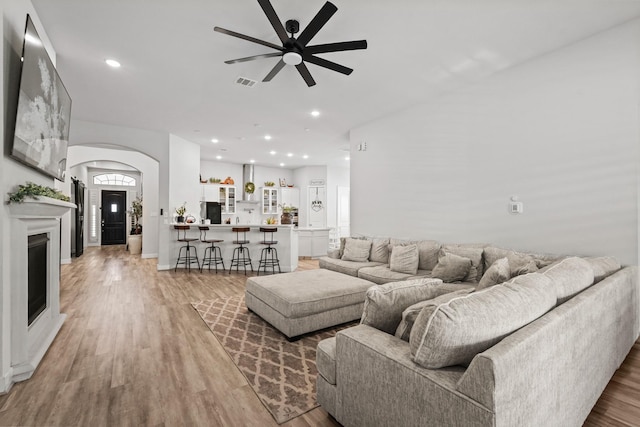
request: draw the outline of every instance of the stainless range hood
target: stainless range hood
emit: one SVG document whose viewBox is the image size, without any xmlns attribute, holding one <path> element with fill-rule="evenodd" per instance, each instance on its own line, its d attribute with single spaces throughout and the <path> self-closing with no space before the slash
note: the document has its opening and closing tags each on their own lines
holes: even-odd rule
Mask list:
<svg viewBox="0 0 640 427">
<path fill-rule="evenodd" d="M 250 164 L 243 164 L 243 175 L 242 186 L 240 190 L 242 193 L 242 198 L 241 202 L 250 203 L 259 203 L 258 191 L 258 187 L 255 182 L 254 173 L 254 165 Z M 253 194 L 245 193 L 245 185 L 249 182 L 253 183 L 255 187 L 255 190 Z"/>
</svg>

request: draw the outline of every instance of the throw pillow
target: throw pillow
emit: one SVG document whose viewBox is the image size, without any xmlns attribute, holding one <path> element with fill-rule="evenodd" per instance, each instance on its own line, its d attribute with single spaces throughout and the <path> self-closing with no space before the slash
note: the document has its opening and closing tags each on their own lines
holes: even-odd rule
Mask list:
<svg viewBox="0 0 640 427">
<path fill-rule="evenodd" d="M 372 244 L 369 257 L 369 260 L 373 262 L 378 262 L 388 264 L 389 260 L 389 238 L 381 239 L 375 238 L 372 240 Z"/>
<path fill-rule="evenodd" d="M 436 289 L 442 293 L 434 297 L 416 303 L 408 307 L 403 311 L 401 320 L 395 332 L 395 336 L 405 341 L 409 342 L 410 333 L 417 317 L 424 307 L 428 305 L 438 304 L 446 302 L 461 295 L 465 295 L 474 291 L 474 288 L 459 289 L 455 291 L 451 292 L 452 289 L 448 288 L 454 286 L 458 287 L 463 285 L 443 284 Z"/>
<path fill-rule="evenodd" d="M 485 273 L 479 283 L 476 289 L 479 290 L 493 286 L 498 284 L 503 283 L 510 279 L 511 276 L 509 262 L 506 257 L 498 260 L 493 263 Z"/>
<path fill-rule="evenodd" d="M 510 267 L 512 277 L 513 276 L 517 276 L 537 272 L 539 269 L 535 260 L 533 258 L 525 264 L 519 265 L 514 268 Z M 509 261 L 510 266 L 512 261 Z"/>
<path fill-rule="evenodd" d="M 419 259 L 418 249 L 416 243 L 404 246 L 393 246 L 390 257 L 390 270 L 396 272 L 415 275 L 418 269 Z"/>
<path fill-rule="evenodd" d="M 360 323 L 370 326 L 387 333 L 393 334 L 401 320 L 404 309 L 409 306 L 419 301 L 432 298 L 438 294 L 438 288 L 443 282 L 438 279 L 424 278 L 426 279 L 420 279 L 389 283 L 377 286 L 373 286 L 367 290 L 362 317 Z"/>
<path fill-rule="evenodd" d="M 425 240 L 419 241 L 417 243 L 419 255 L 419 270 L 432 270 L 437 265 L 438 261 L 439 253 L 441 246 L 440 242 L 429 240 Z"/>
<path fill-rule="evenodd" d="M 442 279 L 445 283 L 450 283 L 464 280 L 467 276 L 473 262 L 468 258 L 445 252 L 439 259 L 438 264 L 433 269 L 431 276 Z"/>
<path fill-rule="evenodd" d="M 591 266 L 594 272 L 594 283 L 597 283 L 605 278 L 610 275 L 621 269 L 621 265 L 615 258 L 611 257 L 591 257 L 585 259 Z"/>
<path fill-rule="evenodd" d="M 534 273 L 518 277 L 512 282 L 457 297 L 443 303 L 425 306 L 417 317 L 409 338 L 411 353 L 415 362 L 426 368 L 435 369 L 456 365 L 468 365 L 476 355 L 492 347 L 505 337 L 543 315 L 555 306 L 556 295 L 552 281 L 543 275 Z"/>
<path fill-rule="evenodd" d="M 443 246 L 440 252 L 441 256 L 445 252 L 451 253 L 462 257 L 469 258 L 472 262 L 471 267 L 467 275 L 463 281 L 477 283 L 481 278 L 484 270 L 482 262 L 483 254 L 483 245 L 479 244 L 469 244 L 465 245 L 449 244 Z"/>
<path fill-rule="evenodd" d="M 347 261 L 364 262 L 368 262 L 372 242 L 368 240 L 364 240 L 349 238 L 347 238 L 345 242 L 344 252 L 341 259 Z"/>
</svg>

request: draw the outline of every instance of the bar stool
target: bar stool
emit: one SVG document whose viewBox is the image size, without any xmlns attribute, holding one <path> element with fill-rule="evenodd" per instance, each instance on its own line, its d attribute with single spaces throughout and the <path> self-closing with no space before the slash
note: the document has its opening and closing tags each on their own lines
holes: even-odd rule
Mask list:
<svg viewBox="0 0 640 427">
<path fill-rule="evenodd" d="M 246 265 L 250 265 L 252 273 L 253 271 L 252 264 L 248 247 L 243 246 L 250 243 L 250 241 L 246 239 L 246 232 L 250 231 L 250 227 L 232 227 L 232 232 L 236 233 L 236 239 L 231 243 L 239 245 L 234 249 L 229 272 L 230 275 L 233 266 L 236 266 L 236 271 L 239 272 L 239 266 L 243 266 L 245 274 L 246 276 Z M 242 233 L 244 237 L 240 238 L 240 233 Z"/>
<path fill-rule="evenodd" d="M 264 267 L 264 273 L 267 274 L 267 267 L 271 268 L 273 274 L 275 274 L 275 267 L 277 266 L 280 274 L 281 272 L 277 251 L 277 249 L 272 245 L 277 245 L 278 242 L 273 240 L 273 233 L 277 232 L 277 227 L 260 227 L 260 230 L 263 234 L 263 241 L 259 242 L 261 244 L 267 246 L 261 250 L 261 256 L 258 271 L 258 276 L 260 273 L 260 269 Z M 269 234 L 269 238 L 267 240 L 267 234 Z"/>
<path fill-rule="evenodd" d="M 202 272 L 206 264 L 209 270 L 211 269 L 211 265 L 215 265 L 216 275 L 218 271 L 217 265 L 222 264 L 223 272 L 225 269 L 224 262 L 221 253 L 221 248 L 214 244 L 224 242 L 224 240 L 218 239 L 206 239 L 206 232 L 210 230 L 208 226 L 199 226 L 200 234 L 200 241 L 204 243 L 210 244 L 211 245 L 206 247 L 204 252 L 203 259 L 200 270 Z M 208 250 L 208 256 L 206 255 Z"/>
<path fill-rule="evenodd" d="M 177 271 L 177 266 L 180 264 L 185 264 L 190 273 L 190 267 L 191 263 L 196 262 L 198 265 L 198 269 L 200 266 L 197 254 L 197 247 L 190 245 L 190 243 L 198 240 L 198 238 L 186 236 L 187 231 L 190 230 L 190 226 L 186 225 L 174 225 L 174 227 L 177 231 L 178 237 L 177 241 L 186 243 L 186 245 L 180 247 L 178 257 L 174 271 Z M 195 257 L 191 257 L 191 250 L 195 251 Z M 183 257 L 182 255 L 183 248 L 185 250 L 185 254 Z"/>
</svg>

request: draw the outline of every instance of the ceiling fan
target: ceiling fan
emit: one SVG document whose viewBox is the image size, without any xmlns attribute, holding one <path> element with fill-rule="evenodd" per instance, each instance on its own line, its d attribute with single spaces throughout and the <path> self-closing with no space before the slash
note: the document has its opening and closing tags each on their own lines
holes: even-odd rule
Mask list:
<svg viewBox="0 0 640 427">
<path fill-rule="evenodd" d="M 277 52 L 252 56 L 225 61 L 228 64 L 251 61 L 264 58 L 281 57 L 279 61 L 263 80 L 263 82 L 270 82 L 285 65 L 294 65 L 306 83 L 310 87 L 316 84 L 305 63 L 311 63 L 347 75 L 351 74 L 352 69 L 328 60 L 315 56 L 315 54 L 350 50 L 367 49 L 367 40 L 350 41 L 307 46 L 310 41 L 337 11 L 337 7 L 328 0 L 316 15 L 297 38 L 293 36 L 299 32 L 299 22 L 295 20 L 287 20 L 284 27 L 269 0 L 257 0 L 282 43 L 282 46 L 218 27 L 213 27 L 215 31 L 265 46 L 277 50 Z"/>
</svg>

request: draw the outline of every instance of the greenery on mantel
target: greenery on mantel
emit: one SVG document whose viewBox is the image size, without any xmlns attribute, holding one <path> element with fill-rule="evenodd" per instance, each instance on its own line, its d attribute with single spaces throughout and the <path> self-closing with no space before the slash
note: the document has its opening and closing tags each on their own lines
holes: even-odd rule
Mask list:
<svg viewBox="0 0 640 427">
<path fill-rule="evenodd" d="M 68 202 L 70 201 L 70 197 L 53 188 L 39 185 L 32 182 L 28 182 L 24 185 L 19 185 L 18 190 L 9 194 L 9 203 L 22 203 L 26 197 L 29 197 L 38 200 L 38 196 L 43 196 Z"/>
</svg>

